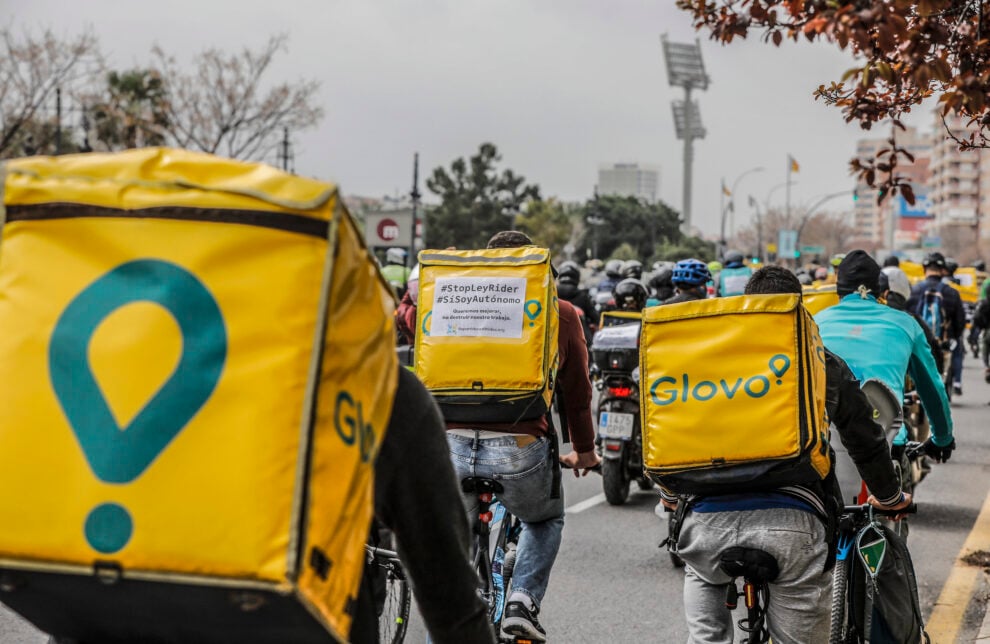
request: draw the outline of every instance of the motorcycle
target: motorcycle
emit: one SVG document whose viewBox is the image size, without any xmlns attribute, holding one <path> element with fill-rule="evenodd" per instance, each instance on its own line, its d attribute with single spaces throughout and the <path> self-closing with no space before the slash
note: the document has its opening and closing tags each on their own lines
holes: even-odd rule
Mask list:
<svg viewBox="0 0 990 644">
<path fill-rule="evenodd" d="M 592 344 L 592 374 L 596 388 L 600 393 L 597 410 L 598 428 L 598 439 L 602 452 L 603 489 L 607 502 L 612 505 L 622 505 L 627 500 L 631 483 L 635 481 L 641 490 L 653 489 L 653 482 L 644 474 L 640 420 L 638 373 L 640 324 L 638 314 L 606 313 L 606 318 L 615 318 L 625 323 L 605 325 L 595 334 Z"/>
</svg>

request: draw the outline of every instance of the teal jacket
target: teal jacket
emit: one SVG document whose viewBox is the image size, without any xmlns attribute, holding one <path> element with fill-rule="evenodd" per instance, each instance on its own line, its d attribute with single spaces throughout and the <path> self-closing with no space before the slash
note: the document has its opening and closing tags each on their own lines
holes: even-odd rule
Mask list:
<svg viewBox="0 0 990 644">
<path fill-rule="evenodd" d="M 911 315 L 880 304 L 872 295 L 863 300 L 859 293 L 852 293 L 842 298 L 839 304 L 819 312 L 815 317 L 825 346 L 844 360 L 861 383 L 871 379 L 877 379 L 884 383 L 902 400 L 905 374 L 910 374 L 915 383 L 923 405 L 930 419 L 934 443 L 944 447 L 952 441 L 953 426 L 946 392 L 922 328 Z M 899 444 L 906 442 L 906 428 L 902 428 L 894 443 Z"/>
</svg>

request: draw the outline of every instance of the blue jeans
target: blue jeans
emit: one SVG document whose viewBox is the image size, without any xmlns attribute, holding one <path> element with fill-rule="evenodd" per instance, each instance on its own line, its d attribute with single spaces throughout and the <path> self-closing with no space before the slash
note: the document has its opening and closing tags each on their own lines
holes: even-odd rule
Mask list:
<svg viewBox="0 0 990 644">
<path fill-rule="evenodd" d="M 964 338 L 960 336 L 951 355 L 951 366 L 952 380 L 953 384 L 957 384 L 961 383 L 963 364 L 963 360 L 965 351 Z"/>
<path fill-rule="evenodd" d="M 511 585 L 512 592 L 524 592 L 539 606 L 546 592 L 550 573 L 560 546 L 564 521 L 563 493 L 559 499 L 550 499 L 552 479 L 548 439 L 543 437 L 516 436 L 476 439 L 448 433 L 447 439 L 458 481 L 471 476 L 495 479 L 505 488 L 498 498 L 509 511 L 520 519 L 522 527 Z M 476 516 L 477 498 L 473 493 L 463 497 L 470 521 Z"/>
</svg>

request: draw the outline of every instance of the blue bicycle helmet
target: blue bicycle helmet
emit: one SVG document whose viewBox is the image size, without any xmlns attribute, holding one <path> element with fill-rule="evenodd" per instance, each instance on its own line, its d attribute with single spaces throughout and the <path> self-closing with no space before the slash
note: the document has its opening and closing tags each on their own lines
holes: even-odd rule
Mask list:
<svg viewBox="0 0 990 644">
<path fill-rule="evenodd" d="M 712 280 L 712 276 L 706 264 L 697 259 L 692 258 L 677 262 L 674 269 L 672 280 L 673 284 L 678 287 L 694 287 L 701 286 Z"/>
</svg>

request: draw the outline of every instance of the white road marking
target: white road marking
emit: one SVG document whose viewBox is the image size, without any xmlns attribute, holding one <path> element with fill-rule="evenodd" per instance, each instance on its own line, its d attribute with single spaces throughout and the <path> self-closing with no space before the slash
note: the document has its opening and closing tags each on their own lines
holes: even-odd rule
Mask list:
<svg viewBox="0 0 990 644">
<path fill-rule="evenodd" d="M 575 504 L 569 507 L 565 508 L 565 514 L 574 514 L 582 512 L 605 501 L 605 496 L 603 492 Z"/>
</svg>

